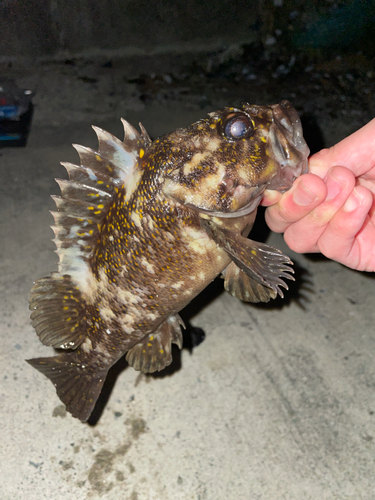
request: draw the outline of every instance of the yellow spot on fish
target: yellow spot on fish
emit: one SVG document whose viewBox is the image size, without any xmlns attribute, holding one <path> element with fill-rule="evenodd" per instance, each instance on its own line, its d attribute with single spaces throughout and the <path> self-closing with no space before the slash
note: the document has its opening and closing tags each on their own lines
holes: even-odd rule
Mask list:
<svg viewBox="0 0 375 500">
<path fill-rule="evenodd" d="M 143 158 L 144 154 L 144 150 L 141 148 L 139 152 L 140 159 L 141 158 Z"/>
</svg>

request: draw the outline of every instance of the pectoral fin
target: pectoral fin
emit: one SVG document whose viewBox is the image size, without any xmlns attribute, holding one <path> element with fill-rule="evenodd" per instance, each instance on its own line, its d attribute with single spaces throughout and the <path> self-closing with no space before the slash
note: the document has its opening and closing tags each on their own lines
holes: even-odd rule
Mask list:
<svg viewBox="0 0 375 500">
<path fill-rule="evenodd" d="M 232 261 L 222 274 L 223 278 L 225 279 L 224 286 L 225 290 L 229 292 L 233 296 L 243 301 L 256 303 L 257 302 L 268 302 L 271 298 L 275 298 L 277 296 L 277 292 L 271 288 L 265 286 L 249 276 L 243 271 Z"/>
<path fill-rule="evenodd" d="M 286 264 L 292 264 L 291 260 L 279 250 L 264 244 L 256 242 L 243 237 L 239 234 L 222 227 L 207 219 L 201 219 L 201 225 L 215 242 L 225 250 L 235 263 L 246 275 L 265 287 L 272 289 L 276 293 L 283 297 L 283 293 L 280 287 L 289 288 L 282 278 L 295 279 L 288 273 L 294 273 L 293 269 Z M 246 283 L 242 280 L 241 288 Z M 232 275 L 228 282 L 234 279 Z"/>
<path fill-rule="evenodd" d="M 181 350 L 182 346 L 182 337 L 181 326 L 184 327 L 184 323 L 178 314 L 171 317 L 157 328 L 154 332 L 148 335 L 140 342 L 127 352 L 126 358 L 127 362 L 135 369 L 145 373 L 152 373 L 156 371 L 160 371 L 172 363 L 171 343 L 175 343 Z"/>
</svg>

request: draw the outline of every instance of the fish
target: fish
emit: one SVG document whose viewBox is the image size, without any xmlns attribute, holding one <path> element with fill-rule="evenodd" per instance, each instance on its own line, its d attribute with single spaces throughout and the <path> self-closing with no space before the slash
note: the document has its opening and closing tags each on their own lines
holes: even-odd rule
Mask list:
<svg viewBox="0 0 375 500">
<path fill-rule="evenodd" d="M 181 128 L 152 141 L 141 122 L 139 131 L 123 119 L 124 141 L 93 125 L 99 144 L 97 151 L 75 144 L 80 160 L 78 164 L 63 163 L 70 180 L 57 179 L 62 196 L 53 196 L 57 208 L 53 212 L 56 252 L 59 256 L 58 271 L 36 281 L 30 295 L 31 322 L 41 342 L 56 349 L 57 355 L 26 360 L 29 364 L 51 380 L 59 397 L 73 417 L 85 422 L 90 418 L 110 368 L 124 355 L 128 364 L 144 373 L 160 371 L 172 362 L 172 343 L 182 349 L 184 324 L 178 313 L 212 281 L 221 274 L 224 279 L 224 288 L 232 295 L 245 302 L 264 302 L 283 294 L 281 287 L 287 288 L 284 279 L 292 279 L 291 260 L 276 249 L 248 238 L 265 189 L 284 191 L 290 188 L 295 179 L 308 171 L 308 150 L 297 111 L 288 100 L 273 105 L 253 105 L 245 103 L 240 107 L 228 107 L 214 112 L 186 128 Z"/>
</svg>

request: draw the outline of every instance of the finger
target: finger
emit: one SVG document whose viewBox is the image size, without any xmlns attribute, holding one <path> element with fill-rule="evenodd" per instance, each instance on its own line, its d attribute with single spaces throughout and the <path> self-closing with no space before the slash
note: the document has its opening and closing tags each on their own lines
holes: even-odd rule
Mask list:
<svg viewBox="0 0 375 500">
<path fill-rule="evenodd" d="M 344 139 L 329 149 L 324 149 L 315 154 L 310 157 L 309 162 L 310 172 L 324 178 L 330 168 L 334 165 L 342 165 L 352 170 L 356 177 L 360 176 L 372 169 L 375 165 L 375 118 L 366 125 L 354 133 Z"/>
<path fill-rule="evenodd" d="M 278 191 L 274 190 L 265 190 L 264 194 L 263 192 L 263 197 L 261 201 L 261 205 L 266 207 L 274 205 L 279 201 L 283 194 Z"/>
<path fill-rule="evenodd" d="M 296 180 L 291 189 L 282 195 L 277 204 L 267 208 L 265 215 L 266 221 L 269 227 L 276 232 L 283 232 L 293 223 L 303 218 L 316 207 L 323 202 L 326 196 L 327 189 L 323 181 L 318 177 L 312 174 L 305 174 Z"/>
<path fill-rule="evenodd" d="M 351 171 L 343 167 L 334 167 L 328 173 L 325 180 L 327 190 L 327 194 L 324 201 L 315 208 L 302 219 L 289 226 L 285 231 L 284 238 L 289 247 L 293 250 L 300 253 L 313 252 L 319 251 L 317 244 L 320 237 L 333 217 L 345 202 L 354 188 L 355 184 L 355 177 Z"/>
<path fill-rule="evenodd" d="M 373 198 L 372 194 L 367 188 L 360 186 L 356 186 L 351 193 L 342 207 L 338 210 L 325 229 L 318 242 L 318 247 L 321 252 L 329 258 L 336 260 L 350 267 L 357 269 L 361 266 L 361 258 L 366 260 L 366 255 L 362 255 L 359 247 L 356 241 L 356 237 L 363 227 L 369 212 L 373 203 Z"/>
</svg>

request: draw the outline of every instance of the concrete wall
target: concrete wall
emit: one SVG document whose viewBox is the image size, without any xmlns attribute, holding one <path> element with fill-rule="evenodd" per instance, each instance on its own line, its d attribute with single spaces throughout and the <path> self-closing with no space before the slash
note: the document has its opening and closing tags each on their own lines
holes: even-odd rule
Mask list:
<svg viewBox="0 0 375 500">
<path fill-rule="evenodd" d="M 107 49 L 122 50 L 131 54 L 139 50 L 144 51 L 188 49 L 192 43 L 203 48 L 222 43 L 241 43 L 254 40 L 259 8 L 263 2 L 259 0 L 228 0 L 203 2 L 199 0 L 154 1 L 144 0 L 0 0 L 0 57 L 7 58 L 24 56 L 28 57 L 55 56 L 63 51 L 74 54 L 97 49 Z"/>
</svg>

